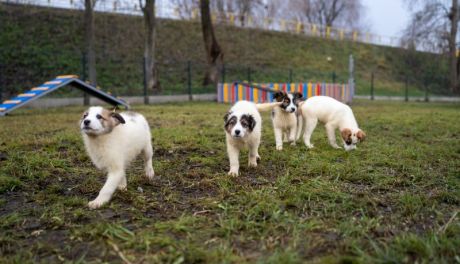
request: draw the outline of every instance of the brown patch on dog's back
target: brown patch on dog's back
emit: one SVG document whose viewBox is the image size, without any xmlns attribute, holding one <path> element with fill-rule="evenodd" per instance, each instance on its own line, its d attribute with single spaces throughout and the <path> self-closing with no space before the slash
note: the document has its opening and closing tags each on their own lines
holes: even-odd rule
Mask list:
<svg viewBox="0 0 460 264">
<path fill-rule="evenodd" d="M 101 121 L 101 123 L 109 132 L 112 131 L 113 128 L 121 123 L 122 124 L 126 123 L 122 116 L 118 113 L 105 109 L 103 109 L 101 113 L 101 114 L 103 118 Z"/>
</svg>

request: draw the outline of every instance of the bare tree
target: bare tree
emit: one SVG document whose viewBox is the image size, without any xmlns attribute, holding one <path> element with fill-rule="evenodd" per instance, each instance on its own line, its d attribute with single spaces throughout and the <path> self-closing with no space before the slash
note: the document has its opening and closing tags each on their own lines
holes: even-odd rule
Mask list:
<svg viewBox="0 0 460 264">
<path fill-rule="evenodd" d="M 247 23 L 248 21 L 248 17 L 252 14 L 252 12 L 256 7 L 257 6 L 262 4 L 262 2 L 258 0 L 235 0 L 236 8 L 237 9 L 239 14 L 240 24 L 243 28 Z"/>
<path fill-rule="evenodd" d="M 142 4 L 142 0 L 138 0 L 142 9 L 144 18 L 145 41 L 144 48 L 144 57 L 145 77 L 147 88 L 148 90 L 152 90 L 155 95 L 161 92 L 161 88 L 157 76 L 155 60 L 155 45 L 156 29 L 155 6 L 155 0 L 145 0 L 145 5 Z"/>
<path fill-rule="evenodd" d="M 222 65 L 223 61 L 223 53 L 215 37 L 214 31 L 211 18 L 209 0 L 200 0 L 201 22 L 205 49 L 206 53 L 206 57 L 208 65 L 208 68 L 204 79 L 203 84 L 206 85 L 213 83 L 217 83 L 219 75 L 219 69 Z"/>
<path fill-rule="evenodd" d="M 289 2 L 289 10 L 291 10 L 299 20 L 313 24 L 317 24 L 325 27 L 342 26 L 346 26 L 350 28 L 356 28 L 360 27 L 360 19 L 363 7 L 360 0 L 293 0 Z"/>
<path fill-rule="evenodd" d="M 459 16 L 458 11 L 459 13 L 458 6 L 458 0 L 452 0 L 452 4 L 448 16 L 451 26 L 450 27 L 450 32 L 448 41 L 449 43 L 449 57 L 450 87 L 452 92 L 458 92 L 459 89 L 458 84 L 458 60 L 456 56 L 457 50 L 457 45 L 456 45 Z"/>
<path fill-rule="evenodd" d="M 422 6 L 413 12 L 411 20 L 408 26 L 406 27 L 404 36 L 402 40 L 406 47 L 439 53 L 443 53 L 448 56 L 449 78 L 450 88 L 451 92 L 459 92 L 458 86 L 459 72 L 458 66 L 460 63 L 456 56 L 458 27 L 459 19 L 458 0 L 452 0 L 448 5 L 448 1 L 438 0 L 407 0 L 408 6 L 412 11 L 417 6 Z"/>
<path fill-rule="evenodd" d="M 193 14 L 194 11 L 195 13 L 195 10 L 198 10 L 199 2 L 198 0 L 171 0 L 171 2 L 176 9 L 180 18 L 184 19 L 188 19 L 192 18 Z"/>
<path fill-rule="evenodd" d="M 89 80 L 92 85 L 96 87 L 97 83 L 96 60 L 94 42 L 94 18 L 93 16 L 94 12 L 93 10 L 97 0 L 84 0 L 85 7 L 84 16 L 85 40 L 85 54 L 86 66 L 88 73 Z M 84 96 L 84 105 L 89 105 L 90 101 L 89 95 L 85 93 Z"/>
</svg>

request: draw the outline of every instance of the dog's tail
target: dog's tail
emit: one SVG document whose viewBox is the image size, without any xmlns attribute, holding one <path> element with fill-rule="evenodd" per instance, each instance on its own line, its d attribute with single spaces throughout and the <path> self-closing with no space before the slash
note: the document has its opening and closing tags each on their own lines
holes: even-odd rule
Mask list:
<svg viewBox="0 0 460 264">
<path fill-rule="evenodd" d="M 281 102 L 275 102 L 271 103 L 260 103 L 256 104 L 256 107 L 258 111 L 268 111 L 273 109 L 273 108 L 282 104 Z"/>
</svg>

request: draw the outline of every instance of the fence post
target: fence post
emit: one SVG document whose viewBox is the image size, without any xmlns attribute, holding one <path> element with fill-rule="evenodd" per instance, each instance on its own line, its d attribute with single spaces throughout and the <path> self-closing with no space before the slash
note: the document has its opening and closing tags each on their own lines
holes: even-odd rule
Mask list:
<svg viewBox="0 0 460 264">
<path fill-rule="evenodd" d="M 0 102 L 4 101 L 3 100 L 3 81 L 2 76 L 3 76 L 2 74 L 3 66 L 4 65 L 0 64 Z"/>
<path fill-rule="evenodd" d="M 251 69 L 248 65 L 247 72 L 248 82 L 251 83 Z"/>
<path fill-rule="evenodd" d="M 332 73 L 332 83 L 335 84 L 336 80 L 336 74 L 334 70 Z"/>
<path fill-rule="evenodd" d="M 371 91 L 370 89 L 371 96 L 371 100 L 374 100 L 374 72 L 371 72 L 371 89 L 370 87 Z"/>
<path fill-rule="evenodd" d="M 226 71 L 225 64 L 222 64 L 221 75 L 222 83 L 225 83 L 225 75 Z"/>
<path fill-rule="evenodd" d="M 405 82 L 405 102 L 408 102 L 409 101 L 408 86 L 408 78 L 406 75 Z"/>
<path fill-rule="evenodd" d="M 81 60 L 82 68 L 82 79 L 85 83 L 87 78 L 86 74 L 87 64 L 86 52 L 84 52 L 83 51 Z M 83 96 L 83 104 L 86 106 L 88 106 L 90 101 L 89 96 L 87 93 L 84 93 Z"/>
<path fill-rule="evenodd" d="M 146 57 L 144 56 L 142 61 L 143 75 L 143 90 L 144 100 L 144 104 L 149 104 L 148 90 L 147 83 L 147 75 L 146 62 Z"/>
<path fill-rule="evenodd" d="M 289 83 L 292 83 L 292 69 L 289 69 Z"/>
<path fill-rule="evenodd" d="M 350 103 L 352 102 L 352 98 L 353 98 L 355 92 L 354 89 L 355 89 L 354 84 L 354 60 L 352 54 L 350 54 L 349 57 L 349 77 L 348 81 L 350 92 Z"/>
<path fill-rule="evenodd" d="M 427 102 L 429 101 L 428 92 L 428 86 L 429 85 L 425 84 L 425 96 L 424 101 Z"/>
<path fill-rule="evenodd" d="M 192 88 L 191 71 L 191 61 L 187 61 L 187 88 L 189 97 L 189 101 L 191 101 L 193 100 L 192 93 Z"/>
</svg>

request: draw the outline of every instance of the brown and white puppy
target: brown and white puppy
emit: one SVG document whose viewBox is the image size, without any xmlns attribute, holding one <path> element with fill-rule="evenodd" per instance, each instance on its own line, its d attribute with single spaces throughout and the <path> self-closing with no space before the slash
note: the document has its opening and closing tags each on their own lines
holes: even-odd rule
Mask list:
<svg viewBox="0 0 460 264">
<path fill-rule="evenodd" d="M 247 101 L 240 101 L 235 103 L 224 118 L 225 123 L 224 127 L 226 134 L 226 142 L 228 155 L 230 162 L 230 169 L 228 173 L 230 175 L 237 176 L 239 172 L 239 153 L 241 149 L 247 146 L 249 148 L 248 163 L 250 167 L 257 167 L 257 159 L 260 159 L 258 148 L 260 144 L 261 137 L 262 119 L 259 111 L 270 110 L 280 104 L 278 103 L 271 103 L 257 104 Z"/>
<path fill-rule="evenodd" d="M 274 130 L 276 146 L 276 150 L 282 150 L 283 146 L 283 138 L 285 142 L 291 142 L 291 145 L 295 145 L 298 121 L 303 121 L 300 119 L 298 120 L 297 110 L 300 102 L 302 101 L 303 95 L 297 92 L 287 94 L 287 93 L 283 91 L 279 91 L 274 94 L 274 99 L 282 104 L 274 108 L 272 112 L 272 121 Z"/>
<path fill-rule="evenodd" d="M 115 113 L 101 107 L 90 107 L 83 115 L 80 122 L 80 127 L 85 147 L 88 154 L 96 167 L 108 173 L 107 180 L 96 199 L 88 203 L 88 206 L 93 209 L 98 208 L 109 201 L 116 189 L 124 190 L 127 186 L 127 182 L 125 174 L 125 170 L 131 161 L 142 152 L 143 154 L 145 174 L 150 180 L 153 179 L 154 173 L 152 162 L 153 152 L 151 142 L 151 135 L 149 126 L 145 118 L 140 114 L 132 112 Z"/>
<path fill-rule="evenodd" d="M 357 143 L 363 141 L 367 135 L 359 128 L 351 108 L 347 105 L 327 96 L 314 96 L 302 103 L 300 108 L 302 116 L 304 120 L 304 143 L 309 148 L 314 148 L 310 141 L 313 132 L 317 124 L 318 120 L 325 124 L 328 138 L 330 145 L 335 148 L 341 148 L 337 145 L 336 140 L 335 129 L 339 129 L 341 133 L 343 144 L 346 151 L 356 149 Z M 298 134 L 300 138 L 300 130 Z"/>
</svg>

